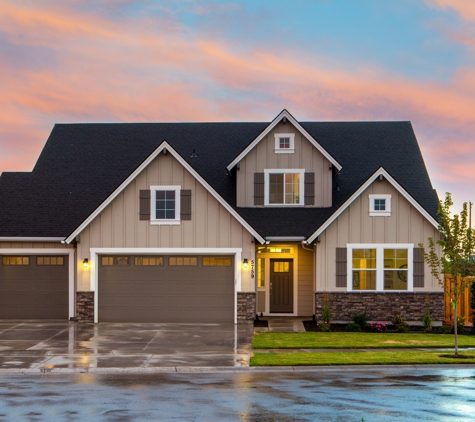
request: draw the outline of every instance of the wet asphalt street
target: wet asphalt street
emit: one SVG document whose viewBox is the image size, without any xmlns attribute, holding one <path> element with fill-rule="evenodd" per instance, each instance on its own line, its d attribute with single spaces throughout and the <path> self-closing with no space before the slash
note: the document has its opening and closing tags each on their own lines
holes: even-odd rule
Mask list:
<svg viewBox="0 0 475 422">
<path fill-rule="evenodd" d="M 358 370 L 332 368 L 305 370 L 298 372 L 261 372 L 245 371 L 209 373 L 115 374 L 88 373 L 29 375 L 3 375 L 0 379 L 0 420 L 59 421 L 140 421 L 144 420 L 165 421 L 330 421 L 372 422 L 383 421 L 473 421 L 475 417 L 475 370 L 451 368 L 385 368 Z"/>
</svg>

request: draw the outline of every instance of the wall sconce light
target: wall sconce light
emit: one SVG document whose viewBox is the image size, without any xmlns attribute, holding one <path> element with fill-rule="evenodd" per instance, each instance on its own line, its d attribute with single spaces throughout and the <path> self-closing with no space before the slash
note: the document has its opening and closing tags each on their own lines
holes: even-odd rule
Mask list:
<svg viewBox="0 0 475 422">
<path fill-rule="evenodd" d="M 83 261 L 83 265 L 84 269 L 88 269 L 89 267 L 89 262 L 87 258 L 86 257 Z"/>
<path fill-rule="evenodd" d="M 244 259 L 243 262 L 243 268 L 246 269 L 248 268 L 248 259 Z"/>
</svg>

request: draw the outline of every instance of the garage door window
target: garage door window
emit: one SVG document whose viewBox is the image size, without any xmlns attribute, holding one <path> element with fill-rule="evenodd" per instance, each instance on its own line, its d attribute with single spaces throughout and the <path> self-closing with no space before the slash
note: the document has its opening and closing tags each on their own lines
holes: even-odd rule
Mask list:
<svg viewBox="0 0 475 422">
<path fill-rule="evenodd" d="M 169 257 L 169 265 L 172 266 L 197 266 L 197 261 L 198 261 L 197 257 Z"/>
<path fill-rule="evenodd" d="M 37 257 L 37 265 L 40 266 L 48 266 L 52 265 L 53 266 L 59 266 L 64 265 L 64 258 L 62 257 L 54 257 L 47 256 L 43 257 Z"/>
<path fill-rule="evenodd" d="M 3 259 L 3 265 L 6 266 L 11 265 L 11 266 L 15 265 L 18 266 L 25 265 L 29 265 L 29 257 L 15 256 L 4 256 Z"/>
<path fill-rule="evenodd" d="M 135 265 L 138 266 L 163 266 L 163 257 L 135 257 Z"/>
<path fill-rule="evenodd" d="M 231 266 L 231 257 L 203 257 L 203 266 Z"/>
<path fill-rule="evenodd" d="M 105 257 L 101 257 L 101 264 L 104 266 L 128 266 L 129 264 L 129 258 L 127 257 L 118 256 L 114 257 L 109 257 L 103 256 Z"/>
</svg>

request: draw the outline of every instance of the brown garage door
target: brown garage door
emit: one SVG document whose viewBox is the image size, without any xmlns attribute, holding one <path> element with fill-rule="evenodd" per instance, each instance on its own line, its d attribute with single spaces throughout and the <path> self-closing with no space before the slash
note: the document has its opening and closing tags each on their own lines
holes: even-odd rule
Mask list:
<svg viewBox="0 0 475 422">
<path fill-rule="evenodd" d="M 14 256 L 2 255 L 0 259 L 0 319 L 68 319 L 68 256 L 46 256 L 18 255 Z"/>
<path fill-rule="evenodd" d="M 192 322 L 201 323 L 234 321 L 234 271 L 233 256 L 99 256 L 98 306 L 98 321 L 121 322 Z"/>
</svg>

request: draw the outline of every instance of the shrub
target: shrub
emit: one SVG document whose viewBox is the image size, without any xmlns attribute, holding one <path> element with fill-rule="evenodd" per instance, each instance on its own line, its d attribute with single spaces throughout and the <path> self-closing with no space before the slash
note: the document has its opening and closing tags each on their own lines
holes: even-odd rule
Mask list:
<svg viewBox="0 0 475 422">
<path fill-rule="evenodd" d="M 331 326 L 329 322 L 322 322 L 324 323 L 320 323 L 318 326 L 320 330 L 320 331 L 325 332 L 329 332 L 331 330 Z"/>
<path fill-rule="evenodd" d="M 366 307 L 363 313 L 357 313 L 352 316 L 352 319 L 354 323 L 359 325 L 361 329 L 365 329 L 364 328 L 368 321 L 368 317 Z"/>
<path fill-rule="evenodd" d="M 345 331 L 350 332 L 359 332 L 361 331 L 361 327 L 358 323 L 352 322 L 347 325 Z"/>
<path fill-rule="evenodd" d="M 409 326 L 400 315 L 396 315 L 391 321 L 392 323 L 395 327 L 397 332 L 402 333 L 406 333 L 408 332 L 410 327 Z"/>
<path fill-rule="evenodd" d="M 441 334 L 451 334 L 453 330 L 453 327 L 449 325 L 444 325 L 440 327 L 438 331 Z"/>
<path fill-rule="evenodd" d="M 430 312 L 429 302 L 426 302 L 426 307 L 424 315 L 422 319 L 423 324 L 424 328 L 424 331 L 428 332 L 432 331 L 432 329 L 433 321 Z"/>
<path fill-rule="evenodd" d="M 465 332 L 465 317 L 458 316 L 457 319 L 457 332 L 461 334 L 464 334 Z"/>
<path fill-rule="evenodd" d="M 387 323 L 377 322 L 371 322 L 370 325 L 371 330 L 375 332 L 379 332 L 382 333 L 387 331 Z"/>
<path fill-rule="evenodd" d="M 328 296 L 329 295 L 325 295 L 324 300 L 324 304 L 322 312 L 322 317 L 323 323 L 325 323 L 330 324 L 332 317 L 331 311 L 330 308 L 330 302 Z"/>
</svg>

